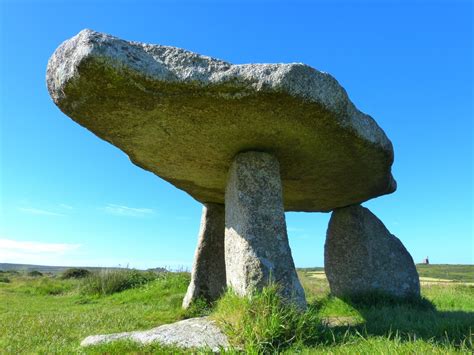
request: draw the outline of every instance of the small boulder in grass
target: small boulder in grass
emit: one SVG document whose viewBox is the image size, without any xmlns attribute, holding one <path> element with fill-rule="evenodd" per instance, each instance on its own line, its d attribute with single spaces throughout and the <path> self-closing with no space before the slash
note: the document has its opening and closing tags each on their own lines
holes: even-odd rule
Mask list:
<svg viewBox="0 0 474 355">
<path fill-rule="evenodd" d="M 217 327 L 213 321 L 206 317 L 192 318 L 176 322 L 177 323 L 167 324 L 148 330 L 127 332 L 111 334 L 89 336 L 81 342 L 81 346 L 87 346 L 104 344 L 120 340 L 129 340 L 144 345 L 154 343 L 158 343 L 162 345 L 179 347 L 185 349 L 207 348 L 214 352 L 218 352 L 229 347 L 229 343 L 226 335 Z"/>
</svg>

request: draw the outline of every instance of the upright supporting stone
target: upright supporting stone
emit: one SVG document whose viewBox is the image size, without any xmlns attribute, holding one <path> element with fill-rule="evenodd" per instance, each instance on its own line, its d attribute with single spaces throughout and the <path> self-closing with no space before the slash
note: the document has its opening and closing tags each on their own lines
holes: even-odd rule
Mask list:
<svg viewBox="0 0 474 355">
<path fill-rule="evenodd" d="M 380 292 L 398 297 L 420 296 L 420 290 L 419 277 L 413 259 L 400 240 L 390 233 L 381 221 L 367 209 L 359 205 L 355 205 L 334 210 L 330 219 L 325 246 L 325 270 L 332 294 L 336 296 L 349 296 L 374 292 Z"/>
<path fill-rule="evenodd" d="M 183 308 L 188 308 L 191 303 L 198 298 L 202 298 L 208 301 L 214 301 L 221 295 L 226 286 L 226 277 L 224 253 L 225 215 L 224 205 L 209 203 L 203 206 L 198 242 L 189 286 L 183 302 Z"/>
<path fill-rule="evenodd" d="M 277 159 L 270 154 L 262 152 L 244 152 L 236 156 L 230 169 L 225 196 L 225 258 L 227 281 L 227 285 L 235 290 L 239 295 L 247 295 L 255 289 L 260 289 L 272 280 L 280 285 L 282 296 L 295 302 L 301 308 L 306 307 L 304 291 L 297 276 L 288 241 L 284 211 L 279 166 Z"/>
</svg>

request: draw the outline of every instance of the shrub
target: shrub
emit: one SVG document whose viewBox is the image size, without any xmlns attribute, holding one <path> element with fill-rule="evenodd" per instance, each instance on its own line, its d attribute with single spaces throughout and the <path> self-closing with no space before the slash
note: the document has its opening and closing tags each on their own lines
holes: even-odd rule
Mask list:
<svg viewBox="0 0 474 355">
<path fill-rule="evenodd" d="M 33 270 L 27 273 L 27 275 L 31 277 L 38 277 L 43 276 L 43 272 L 42 274 L 41 272 L 36 270 Z"/>
<path fill-rule="evenodd" d="M 71 268 L 64 271 L 61 276 L 62 279 L 77 279 L 84 278 L 90 275 L 91 273 L 89 270 L 81 268 Z"/>
<path fill-rule="evenodd" d="M 83 294 L 96 295 L 107 295 L 126 290 L 131 288 L 138 287 L 156 279 L 159 275 L 153 272 L 148 272 L 126 269 L 105 269 L 92 273 L 82 280 L 81 291 Z"/>
<path fill-rule="evenodd" d="M 10 279 L 6 276 L 0 275 L 0 282 L 7 283 L 11 282 L 10 281 Z"/>
<path fill-rule="evenodd" d="M 230 290 L 218 301 L 215 312 L 211 315 L 224 330 L 233 345 L 250 353 L 270 353 L 279 352 L 291 346 L 317 343 L 320 327 L 320 321 L 316 311 L 309 309 L 303 312 L 280 298 L 277 285 L 271 285 L 249 297 L 242 298 Z"/>
</svg>

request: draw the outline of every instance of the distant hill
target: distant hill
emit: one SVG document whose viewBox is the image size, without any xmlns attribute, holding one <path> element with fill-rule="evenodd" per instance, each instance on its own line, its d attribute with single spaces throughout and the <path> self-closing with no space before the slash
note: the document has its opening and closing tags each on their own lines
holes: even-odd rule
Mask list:
<svg viewBox="0 0 474 355">
<path fill-rule="evenodd" d="M 61 273 L 66 270 L 73 267 L 65 266 L 48 266 L 42 265 L 22 264 L 0 263 L 0 270 L 5 271 L 20 271 L 29 272 L 34 270 L 39 271 L 43 273 L 47 273 L 56 274 Z M 102 268 L 94 267 L 80 267 L 89 270 L 96 270 Z"/>
<path fill-rule="evenodd" d="M 0 263 L 0 271 L 21 271 L 28 272 L 36 270 L 42 273 L 58 274 L 63 272 L 68 269 L 73 268 L 72 266 L 50 266 L 40 265 L 22 264 L 4 263 Z M 79 267 L 92 271 L 97 270 L 104 269 L 104 267 Z M 161 272 L 167 271 L 165 268 L 157 267 L 158 268 L 149 269 L 150 271 Z M 108 269 L 120 269 L 120 267 L 105 267 Z M 74 268 L 78 268 L 75 265 Z"/>
<path fill-rule="evenodd" d="M 431 264 L 427 265 L 421 264 L 416 265 L 419 275 L 422 277 L 429 277 L 466 282 L 474 282 L 474 265 L 463 265 L 441 264 Z M 36 270 L 43 273 L 58 274 L 63 272 L 72 266 L 51 266 L 22 264 L 0 263 L 0 271 L 21 271 L 28 272 Z M 298 268 L 298 270 L 305 272 L 320 272 L 324 271 L 324 267 L 314 267 L 312 268 Z M 105 267 L 80 267 L 91 271 L 103 269 Z M 147 270 L 158 272 L 168 271 L 164 268 L 158 267 Z M 107 269 L 121 269 L 118 267 L 107 267 Z"/>
</svg>

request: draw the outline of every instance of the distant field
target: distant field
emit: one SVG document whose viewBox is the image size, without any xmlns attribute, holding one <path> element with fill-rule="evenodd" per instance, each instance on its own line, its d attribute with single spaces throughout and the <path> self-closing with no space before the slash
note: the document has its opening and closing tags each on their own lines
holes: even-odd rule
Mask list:
<svg viewBox="0 0 474 355">
<path fill-rule="evenodd" d="M 416 266 L 420 277 L 427 278 L 440 279 L 448 281 L 474 282 L 474 265 L 462 265 L 440 264 L 425 265 L 419 264 Z M 23 271 L 27 272 L 35 270 L 43 273 L 56 274 L 60 274 L 71 267 L 65 266 L 49 266 L 22 264 L 0 263 L 0 271 Z M 324 274 L 324 267 L 313 267 L 311 268 L 298 268 L 298 271 L 305 272 L 313 272 L 316 274 Z M 87 269 L 93 271 L 103 269 L 100 267 L 84 267 Z M 118 268 L 107 268 L 110 269 L 120 269 Z"/>
<path fill-rule="evenodd" d="M 443 283 L 458 282 L 470 284 L 474 284 L 474 265 L 455 265 L 441 264 L 423 265 L 419 264 L 416 265 L 420 278 L 421 282 L 433 283 L 436 282 Z M 315 278 L 324 279 L 326 278 L 323 267 L 317 268 L 304 268 L 299 270 L 308 274 L 308 276 Z"/>
<path fill-rule="evenodd" d="M 188 317 L 211 313 L 213 309 L 182 311 L 181 302 L 189 281 L 189 273 L 161 273 L 159 277 L 127 290 L 105 295 L 89 295 L 82 292 L 84 280 L 62 279 L 58 275 L 31 277 L 24 273 L 1 272 L 0 277 L 0 354 L 41 353 L 80 354 L 167 353 L 183 353 L 180 349 L 150 345 L 143 347 L 133 343 L 121 342 L 84 349 L 79 347 L 80 341 L 88 335 L 147 329 Z M 472 267 L 431 265 L 420 269 L 419 273 L 454 278 L 459 282 L 443 284 L 422 284 L 423 302 L 419 304 L 387 302 L 383 300 L 375 303 L 356 304 L 331 297 L 327 281 L 321 268 L 297 270 L 310 306 L 308 312 L 320 319 L 318 342 L 295 344 L 283 349 L 285 353 L 322 354 L 432 354 L 472 354 L 474 350 L 474 286 L 467 285 L 462 281 L 471 279 Z"/>
<path fill-rule="evenodd" d="M 70 268 L 71 267 L 65 266 L 46 266 L 40 265 L 20 264 L 4 263 L 0 263 L 0 271 L 22 271 L 26 272 L 33 271 L 38 271 L 42 273 L 57 274 L 61 273 Z M 86 269 L 90 270 L 101 269 L 95 267 L 86 267 Z"/>
<path fill-rule="evenodd" d="M 419 264 L 417 267 L 420 277 L 432 278 L 450 280 L 464 282 L 474 283 L 474 265 L 447 265 L 439 264 L 427 265 L 423 265 Z"/>
</svg>

